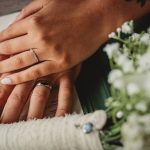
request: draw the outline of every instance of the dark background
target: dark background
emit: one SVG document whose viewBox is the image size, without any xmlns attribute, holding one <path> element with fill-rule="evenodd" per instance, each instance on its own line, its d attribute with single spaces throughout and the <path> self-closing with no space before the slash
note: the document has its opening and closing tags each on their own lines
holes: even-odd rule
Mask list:
<svg viewBox="0 0 150 150">
<path fill-rule="evenodd" d="M 30 2 L 32 0 L 0 0 L 0 16 L 15 12 L 21 10 L 23 7 L 24 6 Z"/>
</svg>

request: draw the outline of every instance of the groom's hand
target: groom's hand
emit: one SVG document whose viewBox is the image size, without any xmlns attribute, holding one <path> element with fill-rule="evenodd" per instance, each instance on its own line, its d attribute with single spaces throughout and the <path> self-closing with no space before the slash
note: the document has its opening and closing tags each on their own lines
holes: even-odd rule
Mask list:
<svg viewBox="0 0 150 150">
<path fill-rule="evenodd" d="M 100 0 L 41 0 L 36 0 L 27 6 L 21 13 L 16 22 L 0 33 L 0 54 L 13 55 L 12 57 L 4 61 L 0 62 L 0 73 L 16 71 L 18 72 L 13 74 L 1 80 L 1 84 L 17 84 L 25 82 L 32 80 L 51 74 L 64 71 L 69 69 L 83 61 L 94 53 L 97 49 L 104 39 L 103 38 L 103 31 L 105 27 L 102 30 L 103 21 L 104 17 L 100 6 Z M 21 72 L 17 70 L 21 69 Z"/>
</svg>

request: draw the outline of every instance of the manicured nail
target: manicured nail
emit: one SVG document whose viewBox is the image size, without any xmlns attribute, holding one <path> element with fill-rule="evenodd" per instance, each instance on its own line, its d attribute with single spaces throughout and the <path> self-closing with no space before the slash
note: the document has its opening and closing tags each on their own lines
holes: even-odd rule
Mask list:
<svg viewBox="0 0 150 150">
<path fill-rule="evenodd" d="M 10 78 L 6 77 L 7 78 L 3 78 L 0 82 L 2 83 L 0 84 L 7 84 L 8 85 L 12 84 L 12 80 Z"/>
</svg>

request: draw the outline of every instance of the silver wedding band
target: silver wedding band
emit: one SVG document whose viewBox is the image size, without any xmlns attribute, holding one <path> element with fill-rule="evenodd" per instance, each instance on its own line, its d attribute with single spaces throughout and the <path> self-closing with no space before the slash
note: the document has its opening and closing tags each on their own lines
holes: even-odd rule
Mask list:
<svg viewBox="0 0 150 150">
<path fill-rule="evenodd" d="M 31 52 L 35 63 L 39 63 L 40 61 L 37 54 L 36 53 L 32 47 L 30 50 L 30 52 Z"/>
<path fill-rule="evenodd" d="M 40 81 L 35 85 L 38 86 L 43 86 L 49 89 L 50 91 L 52 88 L 52 87 L 48 81 Z"/>
</svg>

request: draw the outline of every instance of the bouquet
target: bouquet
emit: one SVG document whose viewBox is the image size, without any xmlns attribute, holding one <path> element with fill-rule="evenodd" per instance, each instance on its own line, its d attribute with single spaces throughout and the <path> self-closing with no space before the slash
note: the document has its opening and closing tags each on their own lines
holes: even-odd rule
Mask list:
<svg viewBox="0 0 150 150">
<path fill-rule="evenodd" d="M 140 33 L 134 33 L 134 22 L 130 21 L 124 23 L 121 28 L 118 28 L 117 31 L 110 34 L 109 37 L 111 39 L 111 43 L 107 44 L 104 49 L 107 54 L 109 58 L 110 64 L 112 70 L 109 75 L 108 80 L 111 86 L 111 97 L 106 100 L 107 114 L 109 120 L 104 130 L 100 133 L 103 143 L 104 149 L 109 150 L 150 150 L 150 28 Z"/>
</svg>

